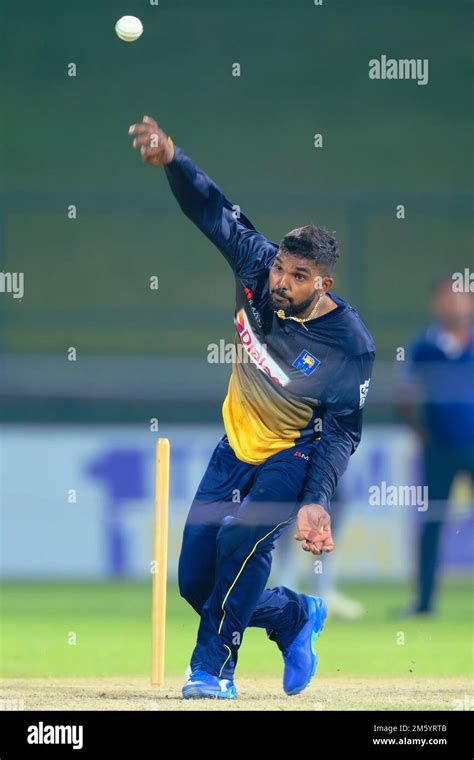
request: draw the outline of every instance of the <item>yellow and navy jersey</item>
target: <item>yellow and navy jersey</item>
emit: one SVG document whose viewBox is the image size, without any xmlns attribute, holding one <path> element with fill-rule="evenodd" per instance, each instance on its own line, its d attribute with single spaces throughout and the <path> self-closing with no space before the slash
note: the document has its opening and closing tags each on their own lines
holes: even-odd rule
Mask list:
<svg viewBox="0 0 474 760">
<path fill-rule="evenodd" d="M 235 337 L 235 355 L 227 393 L 222 410 L 227 439 L 239 460 L 258 465 L 282 450 L 313 441 L 315 447 L 309 466 L 302 503 L 314 502 L 328 507 L 338 481 L 360 441 L 363 409 L 370 381 L 375 354 L 374 341 L 357 312 L 352 306 L 332 292 L 327 293 L 338 307 L 305 323 L 279 317 L 272 308 L 269 296 L 269 270 L 278 251 L 278 245 L 258 232 L 247 217 L 225 197 L 220 188 L 175 144 L 174 159 L 164 167 L 170 186 L 182 210 L 222 253 L 232 268 L 236 280 Z"/>
</svg>

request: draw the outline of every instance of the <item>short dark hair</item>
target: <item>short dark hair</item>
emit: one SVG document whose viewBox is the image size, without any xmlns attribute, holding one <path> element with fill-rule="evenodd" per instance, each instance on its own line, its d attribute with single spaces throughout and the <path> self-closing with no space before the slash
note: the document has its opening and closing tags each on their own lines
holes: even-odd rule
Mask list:
<svg viewBox="0 0 474 760">
<path fill-rule="evenodd" d="M 333 235 L 326 229 L 310 224 L 293 230 L 286 234 L 281 241 L 279 247 L 282 252 L 286 252 L 292 255 L 311 260 L 327 274 L 332 275 L 336 263 L 339 257 L 337 241 Z"/>
</svg>

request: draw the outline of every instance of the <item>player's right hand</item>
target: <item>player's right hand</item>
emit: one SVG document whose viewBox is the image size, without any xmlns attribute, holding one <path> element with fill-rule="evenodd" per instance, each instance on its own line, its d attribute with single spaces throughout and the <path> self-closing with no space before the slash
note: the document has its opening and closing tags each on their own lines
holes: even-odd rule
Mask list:
<svg viewBox="0 0 474 760">
<path fill-rule="evenodd" d="M 320 504 L 307 504 L 300 508 L 297 514 L 297 532 L 293 537 L 298 541 L 304 541 L 302 546 L 303 550 L 318 555 L 324 552 L 331 552 L 335 547 L 331 532 L 331 523 L 329 514 Z"/>
<path fill-rule="evenodd" d="M 156 121 L 151 117 L 144 115 L 142 123 L 134 124 L 129 127 L 129 135 L 134 135 L 133 145 L 134 149 L 140 147 L 140 152 L 144 162 L 153 165 L 164 165 L 170 163 L 174 156 L 174 148 L 171 140 L 158 125 Z"/>
</svg>

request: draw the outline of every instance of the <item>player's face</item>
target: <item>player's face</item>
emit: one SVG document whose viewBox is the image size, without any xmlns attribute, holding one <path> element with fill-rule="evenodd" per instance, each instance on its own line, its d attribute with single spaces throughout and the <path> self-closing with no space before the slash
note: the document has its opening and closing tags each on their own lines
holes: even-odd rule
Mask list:
<svg viewBox="0 0 474 760">
<path fill-rule="evenodd" d="M 269 273 L 269 289 L 271 305 L 274 310 L 283 309 L 286 316 L 293 316 L 302 315 L 313 307 L 320 295 L 328 290 L 332 283 L 332 279 L 324 276 L 316 265 L 310 260 L 280 251 L 275 258 Z"/>
</svg>

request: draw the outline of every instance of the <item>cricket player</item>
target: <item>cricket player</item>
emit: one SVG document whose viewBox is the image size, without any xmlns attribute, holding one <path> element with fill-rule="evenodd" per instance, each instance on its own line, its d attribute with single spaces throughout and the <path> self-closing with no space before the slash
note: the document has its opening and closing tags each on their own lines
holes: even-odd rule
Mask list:
<svg viewBox="0 0 474 760">
<path fill-rule="evenodd" d="M 266 588 L 275 540 L 297 519 L 296 540 L 302 542 L 302 549 L 315 555 L 334 550 L 328 510 L 335 488 L 361 438 L 362 415 L 375 355 L 375 343 L 355 309 L 331 291 L 338 254 L 336 241 L 327 231 L 312 224 L 290 231 L 278 245 L 257 231 L 246 216 L 223 195 L 222 190 L 164 133 L 152 117 L 144 116 L 143 121 L 128 128 L 145 164 L 163 166 L 169 185 L 183 212 L 219 250 L 233 270 L 236 285 L 235 354 L 228 390 L 222 409 L 225 432 L 216 447 L 195 496 L 186 521 L 179 563 L 180 593 L 200 615 L 200 624 L 183 697 L 233 699 L 237 696 L 234 673 L 245 629 L 250 625 L 263 628 L 282 653 L 284 663 L 283 688 L 287 695 L 299 694 L 309 683 L 318 664 L 313 644 L 323 628 L 327 610 L 324 600 L 283 587 Z"/>
</svg>

